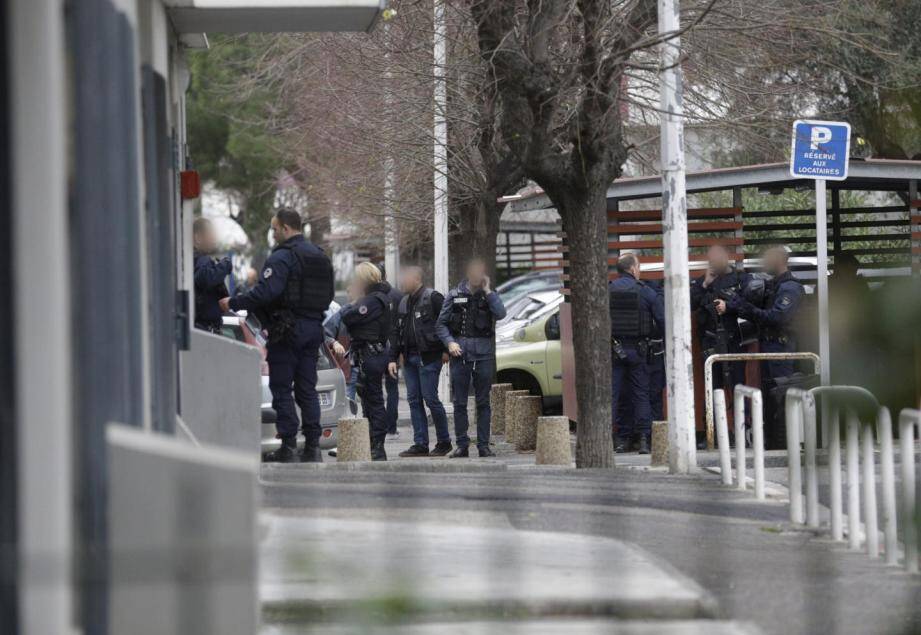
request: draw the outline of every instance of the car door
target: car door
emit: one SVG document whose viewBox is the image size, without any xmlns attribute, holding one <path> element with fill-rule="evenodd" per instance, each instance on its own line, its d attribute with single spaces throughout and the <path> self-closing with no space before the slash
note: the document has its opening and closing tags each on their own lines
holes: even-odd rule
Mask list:
<svg viewBox="0 0 921 635">
<path fill-rule="evenodd" d="M 558 396 L 562 395 L 562 370 L 559 313 L 558 309 L 547 321 L 545 325 L 545 333 L 547 337 L 545 352 L 545 366 L 547 377 L 547 381 L 548 391 L 545 396 Z"/>
</svg>

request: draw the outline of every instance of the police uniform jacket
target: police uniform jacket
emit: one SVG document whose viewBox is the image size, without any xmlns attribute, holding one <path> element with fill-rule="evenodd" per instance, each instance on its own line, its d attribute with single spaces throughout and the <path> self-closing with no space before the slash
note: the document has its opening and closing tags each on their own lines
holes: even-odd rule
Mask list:
<svg viewBox="0 0 921 635">
<path fill-rule="evenodd" d="M 465 279 L 446 296 L 436 323 L 436 333 L 446 348 L 450 343 L 456 343 L 462 348 L 464 359 L 471 361 L 488 360 L 495 358 L 495 322 L 506 317 L 506 310 L 499 295 L 493 290 L 487 294 L 480 290 L 473 292 Z M 457 317 L 465 309 L 470 310 L 475 304 L 477 317 L 467 324 L 479 321 L 482 328 L 477 335 L 470 331 L 464 333 L 455 326 L 458 322 Z"/>
<path fill-rule="evenodd" d="M 195 252 L 194 259 L 195 314 L 194 319 L 196 324 L 203 324 L 220 328 L 222 321 L 222 313 L 218 304 L 219 300 L 229 295 L 224 282 L 225 277 L 232 271 L 232 264 L 230 258 L 215 260 L 212 256 Z"/>
<path fill-rule="evenodd" d="M 266 261 L 259 279 L 254 288 L 248 292 L 231 298 L 229 305 L 232 310 L 270 310 L 274 308 L 287 308 L 293 311 L 296 318 L 322 321 L 326 309 L 333 296 L 333 281 L 330 267 L 328 280 L 312 280 L 314 284 L 322 286 L 317 295 L 328 294 L 324 308 L 315 307 L 310 309 L 285 306 L 284 294 L 290 278 L 301 275 L 301 263 L 296 252 L 301 252 L 315 258 L 320 257 L 325 258 L 324 251 L 304 238 L 303 234 L 296 234 L 273 249 Z"/>
<path fill-rule="evenodd" d="M 419 354 L 423 364 L 428 364 L 440 358 L 444 351 L 444 346 L 436 332 L 436 323 L 444 304 L 444 296 L 435 289 L 420 287 L 416 292 L 404 296 L 396 306 L 390 345 L 391 361 L 397 362 L 400 356 Z"/>
<path fill-rule="evenodd" d="M 739 296 L 733 297 L 732 306 L 743 318 L 750 320 L 759 326 L 761 341 L 785 341 L 793 337 L 792 322 L 801 304 L 805 292 L 802 284 L 791 272 L 787 271 L 770 280 L 766 293 L 764 307 L 759 307 Z"/>
<path fill-rule="evenodd" d="M 691 284 L 691 309 L 697 311 L 697 316 L 701 339 L 709 339 L 708 334 L 715 334 L 718 328 L 717 321 L 718 317 L 712 303 L 719 298 L 727 302 L 726 312 L 721 316 L 723 325 L 727 331 L 731 341 L 738 341 L 740 336 L 738 326 L 739 311 L 728 302 L 732 297 L 741 294 L 748 284 L 751 278 L 750 274 L 733 268 L 728 272 L 723 273 L 716 277 L 708 286 L 704 287 L 705 276 L 697 277 Z"/>
<path fill-rule="evenodd" d="M 619 277 L 609 283 L 609 292 L 636 292 L 640 301 L 640 310 L 646 313 L 645 319 L 651 318 L 650 331 L 649 336 L 657 332 L 664 333 L 665 323 L 664 298 L 653 289 L 635 278 L 630 273 L 621 273 Z M 635 345 L 636 341 L 623 341 L 624 345 L 629 346 Z"/>
<path fill-rule="evenodd" d="M 380 346 L 381 353 L 389 340 L 391 314 L 393 309 L 389 294 L 391 287 L 386 281 L 370 286 L 367 294 L 356 302 L 346 306 L 341 311 L 341 320 L 348 330 L 353 349 L 359 349 L 369 346 Z"/>
</svg>

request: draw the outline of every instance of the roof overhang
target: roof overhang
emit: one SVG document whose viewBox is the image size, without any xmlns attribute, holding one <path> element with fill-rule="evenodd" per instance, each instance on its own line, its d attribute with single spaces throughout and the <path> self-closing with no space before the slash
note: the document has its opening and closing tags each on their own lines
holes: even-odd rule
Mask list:
<svg viewBox="0 0 921 635">
<path fill-rule="evenodd" d="M 790 176 L 788 163 L 773 163 L 749 166 L 718 169 L 686 174 L 686 190 L 688 194 L 730 189 L 737 187 L 750 188 L 780 189 L 812 186 L 812 181 L 807 179 L 795 179 Z M 909 180 L 921 181 L 921 161 L 873 159 L 850 159 L 846 181 L 826 181 L 829 189 L 875 191 L 907 191 Z M 625 200 L 661 197 L 662 189 L 661 175 L 618 179 L 608 188 L 607 199 Z M 554 207 L 546 194 L 538 192 L 508 201 L 511 211 L 525 211 Z"/>
<path fill-rule="evenodd" d="M 382 11 L 386 8 L 387 0 L 164 0 L 171 20 L 177 33 L 238 33 L 367 31 L 373 27 Z"/>
</svg>

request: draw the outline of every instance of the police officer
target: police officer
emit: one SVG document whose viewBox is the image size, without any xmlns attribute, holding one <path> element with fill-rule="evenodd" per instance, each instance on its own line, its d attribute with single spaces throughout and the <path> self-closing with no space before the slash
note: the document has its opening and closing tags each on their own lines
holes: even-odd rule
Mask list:
<svg viewBox="0 0 921 635">
<path fill-rule="evenodd" d="M 467 402 L 471 378 L 474 386 L 477 418 L 477 448 L 479 457 L 494 456 L 489 447 L 491 416 L 489 394 L 496 370 L 495 349 L 495 321 L 505 317 L 506 310 L 499 295 L 491 289 L 485 262 L 479 258 L 473 258 L 466 266 L 466 278 L 448 293 L 436 324 L 436 333 L 446 347 L 450 356 L 450 372 L 454 411 L 456 446 L 451 458 L 465 458 L 469 456 L 468 416 Z"/>
<path fill-rule="evenodd" d="M 399 387 L 398 377 L 392 376 L 389 372 L 384 374 L 384 384 L 386 397 L 385 402 L 385 408 L 387 416 L 387 435 L 393 437 L 399 437 L 398 427 Z M 403 293 L 393 285 L 389 285 L 390 289 L 388 296 L 391 306 L 395 309 L 398 307 L 403 297 Z M 378 265 L 383 281 L 388 282 L 384 262 Z"/>
<path fill-rule="evenodd" d="M 318 353 L 323 341 L 322 318 L 334 295 L 334 278 L 332 264 L 322 250 L 305 239 L 302 233 L 302 221 L 298 212 L 283 207 L 277 211 L 271 221 L 272 233 L 276 246 L 267 259 L 258 282 L 252 290 L 244 294 L 220 300 L 223 309 L 254 311 L 268 328 L 267 360 L 269 367 L 269 383 L 277 416 L 276 425 L 281 442 L 279 449 L 265 454 L 263 460 L 271 462 L 320 462 L 320 408 L 316 390 Z M 296 450 L 298 423 L 295 401 L 300 408 L 305 438 L 304 450 L 299 457 Z"/>
<path fill-rule="evenodd" d="M 726 304 L 730 299 L 743 293 L 752 276 L 732 266 L 727 249 L 720 245 L 713 245 L 707 252 L 708 268 L 706 274 L 694 280 L 691 285 L 691 309 L 696 312 L 701 348 L 705 359 L 714 354 L 741 353 L 741 332 L 738 325 L 738 311 Z M 714 370 L 721 371 L 714 376 L 714 387 L 732 389 L 735 385 L 745 383 L 745 362 L 720 362 Z M 718 305 L 724 307 L 721 314 L 717 309 Z"/>
<path fill-rule="evenodd" d="M 664 330 L 665 318 L 662 298 L 653 290 L 640 281 L 640 266 L 636 256 L 630 253 L 620 256 L 616 265 L 619 277 L 609 284 L 609 303 L 611 315 L 612 369 L 612 409 L 617 429 L 614 449 L 618 452 L 630 451 L 634 437 L 638 437 L 640 453 L 648 453 L 652 422 L 649 388 L 648 358 L 649 340 L 655 325 Z M 631 403 L 632 419 L 623 418 L 624 409 L 618 407 L 621 399 L 629 399 Z"/>
<path fill-rule="evenodd" d="M 763 258 L 763 268 L 771 277 L 765 286 L 763 297 L 758 298 L 753 288 L 750 293 L 734 295 L 729 301 L 716 300 L 717 311 L 721 316 L 732 310 L 740 316 L 753 322 L 759 329 L 760 352 L 796 352 L 797 346 L 793 323 L 804 296 L 804 285 L 788 270 L 788 251 L 783 247 L 772 247 L 765 251 Z M 792 375 L 795 371 L 795 362 L 791 360 L 771 360 L 763 364 L 762 380 L 774 380 Z"/>
<path fill-rule="evenodd" d="M 227 257 L 215 261 L 216 239 L 211 220 L 199 217 L 193 223 L 194 282 L 195 296 L 195 305 L 194 324 L 196 328 L 220 334 L 222 325 L 222 312 L 218 302 L 229 294 L 223 280 L 232 272 L 231 258 Z"/>
<path fill-rule="evenodd" d="M 389 375 L 395 379 L 398 373 L 399 360 L 402 355 L 405 380 L 414 438 L 412 446 L 399 455 L 403 457 L 444 456 L 451 452 L 452 448 L 445 409 L 438 396 L 438 385 L 442 367 L 447 359 L 445 348 L 435 331 L 436 321 L 445 301 L 443 295 L 434 289 L 424 286 L 422 268 L 413 265 L 401 271 L 401 290 L 404 294 L 398 305 L 390 345 Z M 428 426 L 424 405 L 428 406 L 436 432 L 436 444 L 430 453 Z"/>
<path fill-rule="evenodd" d="M 353 365 L 358 371 L 357 391 L 362 403 L 363 414 L 370 422 L 371 456 L 373 461 L 386 461 L 385 443 L 388 425 L 382 384 L 389 360 L 387 347 L 391 328 L 391 314 L 393 310 L 389 296 L 390 285 L 382 280 L 380 269 L 371 263 L 366 262 L 358 265 L 355 272 L 355 281 L 362 293 L 362 297 L 342 310 L 341 317 L 350 334 L 352 361 Z"/>
<path fill-rule="evenodd" d="M 649 379 L 651 416 L 653 421 L 662 421 L 664 417 L 663 394 L 666 385 L 665 366 L 664 323 L 655 322 L 653 326 L 647 358 Z M 656 293 L 658 300 L 662 305 L 664 314 L 664 280 L 647 283 Z"/>
</svg>

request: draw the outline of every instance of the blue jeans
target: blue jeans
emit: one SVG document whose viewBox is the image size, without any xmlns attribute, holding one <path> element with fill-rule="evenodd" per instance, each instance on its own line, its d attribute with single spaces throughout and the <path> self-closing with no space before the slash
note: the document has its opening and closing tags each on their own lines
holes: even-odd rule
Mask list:
<svg viewBox="0 0 921 635">
<path fill-rule="evenodd" d="M 474 385 L 477 419 L 477 447 L 489 447 L 491 412 L 489 397 L 496 365 L 495 359 L 472 361 L 461 358 L 452 358 L 450 365 L 450 374 L 453 400 L 456 443 L 459 448 L 469 447 L 467 403 L 471 379 Z"/>
<path fill-rule="evenodd" d="M 346 397 L 355 402 L 357 394 L 357 388 L 359 369 L 355 366 L 350 364 L 350 372 L 346 387 Z"/>
<path fill-rule="evenodd" d="M 321 321 L 301 319 L 296 322 L 293 344 L 267 344 L 267 360 L 269 368 L 269 385 L 273 398 L 272 404 L 277 416 L 276 428 L 281 438 L 291 440 L 296 438 L 299 426 L 295 402 L 301 408 L 302 428 L 308 446 L 317 446 L 321 434 L 320 421 L 320 406 L 316 390 L 319 347 L 324 339 Z"/>
<path fill-rule="evenodd" d="M 442 363 L 441 358 L 424 365 L 418 353 L 405 358 L 403 368 L 415 444 L 428 447 L 429 443 L 428 422 L 423 403 L 428 406 L 436 432 L 437 442 L 450 442 L 450 437 L 445 409 L 438 396 L 438 386 Z"/>
<path fill-rule="evenodd" d="M 644 355 L 640 355 L 638 349 L 625 347 L 627 359 L 621 360 L 614 356 L 612 371 L 612 412 L 614 416 L 618 439 L 628 439 L 635 434 L 649 437 L 651 433 L 651 424 L 652 418 L 649 388 L 649 367 Z M 626 416 L 631 410 L 633 417 Z"/>
<path fill-rule="evenodd" d="M 387 434 L 393 434 L 397 432 L 399 396 L 399 384 L 398 379 L 391 377 L 389 373 L 385 371 L 384 378 L 384 384 L 386 392 L 386 406 L 385 406 L 387 425 Z"/>
</svg>

